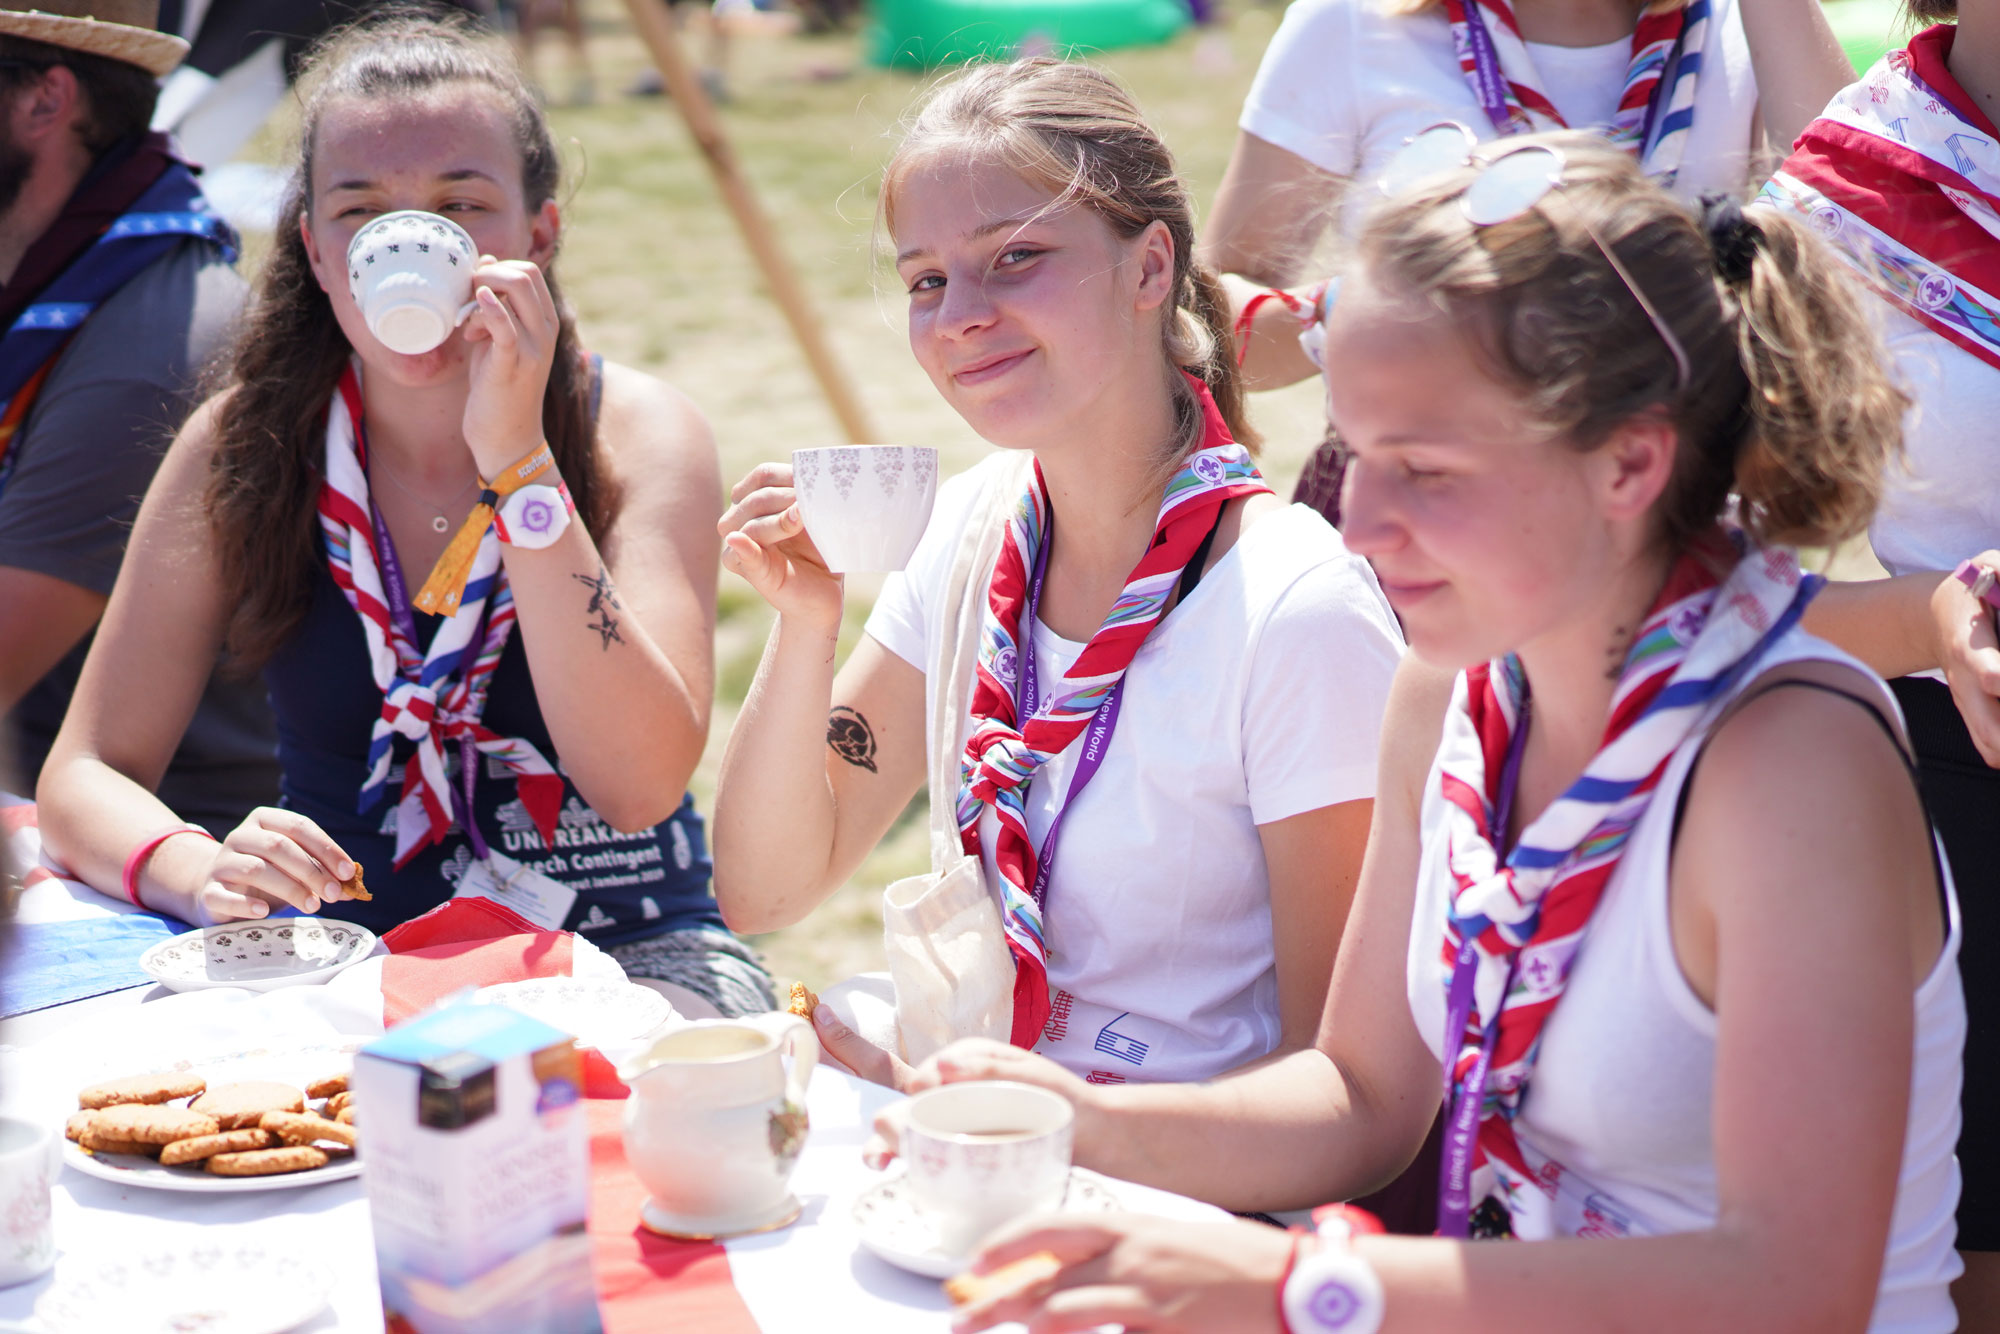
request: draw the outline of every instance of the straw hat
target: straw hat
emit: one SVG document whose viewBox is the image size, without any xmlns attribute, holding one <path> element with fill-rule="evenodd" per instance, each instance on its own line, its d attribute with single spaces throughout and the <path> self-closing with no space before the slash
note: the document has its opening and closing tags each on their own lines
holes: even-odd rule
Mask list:
<svg viewBox="0 0 2000 1334">
<path fill-rule="evenodd" d="M 190 47 L 181 38 L 157 31 L 158 0 L 36 0 L 32 7 L 21 0 L 0 0 L 0 34 L 30 39 L 139 66 L 161 78 L 171 72 L 186 55 Z"/>
</svg>

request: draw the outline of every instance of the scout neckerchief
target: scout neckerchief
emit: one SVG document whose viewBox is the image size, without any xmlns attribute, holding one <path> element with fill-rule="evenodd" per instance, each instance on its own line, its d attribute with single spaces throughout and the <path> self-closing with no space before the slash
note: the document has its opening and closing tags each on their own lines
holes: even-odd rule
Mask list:
<svg viewBox="0 0 2000 1334">
<path fill-rule="evenodd" d="M 2000 168 L 2000 134 L 1964 92 L 1945 66 L 1957 29 L 1947 23 L 1918 34 L 1905 50 L 1891 51 L 1858 82 L 1844 89 L 1802 134 L 1792 155 L 1763 191 L 1762 201 L 1800 213 L 1869 279 L 1931 330 L 2000 368 Z"/>
<path fill-rule="evenodd" d="M 1205 386 L 1188 376 L 1204 424 L 1201 444 L 1182 463 L 1166 487 L 1153 539 L 1100 628 L 1044 700 L 1031 688 L 1017 704 L 1016 681 L 1033 673 L 1031 608 L 1039 590 L 1050 511 L 1039 464 L 1012 518 L 989 587 L 971 709 L 973 726 L 963 760 L 957 816 L 965 852 L 980 856 L 980 817 L 991 806 L 999 822 L 994 851 L 1001 882 L 1003 924 L 1017 968 L 1012 1042 L 1028 1048 L 1040 1037 L 1050 1011 L 1043 909 L 1061 815 L 1038 854 L 1026 830 L 1026 791 L 1041 767 L 1089 730 L 1092 744 L 1080 759 L 1069 795 L 1071 801 L 1094 772 L 1114 728 L 1123 676 L 1150 630 L 1160 622 L 1189 562 L 1229 500 L 1268 491 L 1245 448 L 1234 442 Z"/>
<path fill-rule="evenodd" d="M 104 172 L 81 187 L 51 231 L 51 242 L 75 252 L 67 256 L 45 252 L 39 242 L 23 259 L 22 270 L 0 298 L 0 307 L 16 311 L 0 340 L 0 491 L 20 456 L 11 446 L 65 345 L 96 308 L 157 259 L 190 236 L 210 243 L 230 262 L 236 257 L 236 237 L 226 222 L 210 210 L 190 169 L 167 154 L 164 140 L 151 135 Z M 73 224 L 93 225 L 105 212 L 106 197 L 123 202 L 91 239 L 78 246 Z M 28 286 L 54 267 L 54 273 L 35 291 Z"/>
<path fill-rule="evenodd" d="M 1736 555 L 1720 531 L 1680 558 L 1630 648 L 1616 688 L 1600 749 L 1571 787 L 1528 825 L 1504 861 L 1499 857 L 1525 725 L 1527 690 L 1520 662 L 1510 655 L 1462 674 L 1441 737 L 1438 765 L 1449 844 L 1445 864 L 1430 872 L 1451 877 L 1439 971 L 1446 990 L 1444 1155 L 1440 1174 L 1439 1233 L 1468 1236 L 1469 1216 L 1491 1197 L 1500 1201 L 1515 1236 L 1539 1239 L 1553 1234 L 1553 1173 L 1530 1162 L 1513 1129 L 1546 1022 L 1562 995 L 1596 905 L 1670 760 L 1719 701 L 1793 625 L 1823 580 L 1802 574 L 1789 551 L 1748 549 L 1720 583 L 1713 569 Z"/>
<path fill-rule="evenodd" d="M 1692 0 L 1681 9 L 1642 11 L 1632 38 L 1632 53 L 1618 107 L 1606 133 L 1611 142 L 1640 157 L 1644 173 L 1670 185 L 1680 165 L 1693 120 L 1695 93 L 1710 15 L 1709 0 Z M 1444 0 L 1458 61 L 1476 99 L 1498 135 L 1507 135 L 1570 128 L 1544 91 L 1509 0 Z"/>
<path fill-rule="evenodd" d="M 369 496 L 360 378 L 350 365 L 328 409 L 325 476 L 318 505 L 330 573 L 359 617 L 368 646 L 374 683 L 384 699 L 373 728 L 358 809 L 365 812 L 379 804 L 387 790 L 394 739 L 399 735 L 414 742 L 397 808 L 395 867 L 400 869 L 425 846 L 446 841 L 455 814 L 478 858 L 488 854 L 474 818 L 473 788 L 482 755 L 500 761 L 515 777 L 517 793 L 547 847 L 551 847 L 565 789 L 563 780 L 533 745 L 523 739 L 502 737 L 480 723 L 491 678 L 514 626 L 515 612 L 495 533 L 487 532 L 471 567 L 469 582 L 456 612 L 438 626 L 426 651 L 418 652 L 416 624 L 392 541 Z M 458 742 L 462 788 L 454 791 L 447 779 L 443 747 Z"/>
</svg>

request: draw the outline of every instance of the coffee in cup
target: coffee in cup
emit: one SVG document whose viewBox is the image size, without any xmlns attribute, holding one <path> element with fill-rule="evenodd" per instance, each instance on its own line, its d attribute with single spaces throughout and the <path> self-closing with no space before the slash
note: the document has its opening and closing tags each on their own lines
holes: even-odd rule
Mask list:
<svg viewBox="0 0 2000 1334">
<path fill-rule="evenodd" d="M 393 351 L 413 356 L 435 349 L 475 308 L 472 277 L 479 251 L 468 233 L 446 217 L 419 210 L 404 210 L 380 215 L 361 228 L 350 241 L 347 254 L 352 295 L 371 333 Z"/>
<path fill-rule="evenodd" d="M 940 1248 L 954 1256 L 966 1256 L 987 1235 L 1017 1218 L 1059 1207 L 1065 1197 L 1071 1165 L 1074 1113 L 1068 1101 L 1049 1090 L 1011 1081 L 976 1081 L 940 1086 L 911 1098 L 900 1146 L 915 1203 L 936 1229 Z"/>
<path fill-rule="evenodd" d="M 937 487 L 938 453 L 934 447 L 889 445 L 852 445 L 794 450 L 792 457 L 794 489 L 807 532 L 831 572 L 890 571 L 904 569 L 928 525 Z"/>
</svg>

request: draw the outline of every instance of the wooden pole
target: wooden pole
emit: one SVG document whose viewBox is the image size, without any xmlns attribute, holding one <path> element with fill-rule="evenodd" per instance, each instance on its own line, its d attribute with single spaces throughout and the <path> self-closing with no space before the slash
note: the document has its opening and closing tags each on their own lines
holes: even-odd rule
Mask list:
<svg viewBox="0 0 2000 1334">
<path fill-rule="evenodd" d="M 780 245 L 724 131 L 712 103 L 683 52 L 665 0 L 626 0 L 629 12 L 691 134 L 702 153 L 745 242 L 768 283 L 829 404 L 852 443 L 876 441 L 861 404 L 827 344 L 820 320 Z"/>
</svg>

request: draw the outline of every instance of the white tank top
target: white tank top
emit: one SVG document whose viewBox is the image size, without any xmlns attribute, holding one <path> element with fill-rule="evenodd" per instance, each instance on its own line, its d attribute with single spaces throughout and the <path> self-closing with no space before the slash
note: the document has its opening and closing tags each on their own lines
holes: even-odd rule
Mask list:
<svg viewBox="0 0 2000 1334">
<path fill-rule="evenodd" d="M 1869 682 L 1883 716 L 1901 721 L 1894 698 L 1862 664 L 1796 629 L 1772 647 L 1763 670 L 1724 696 L 1673 758 L 1597 908 L 1565 994 L 1548 1022 L 1515 1133 L 1535 1165 L 1549 1158 L 1562 1165 L 1556 1212 L 1564 1235 L 1645 1236 L 1700 1230 L 1714 1225 L 1719 1210 L 1711 1123 L 1717 1017 L 1689 987 L 1675 955 L 1669 914 L 1668 873 L 1676 805 L 1713 720 L 1771 669 L 1795 661 L 1827 661 L 1850 667 Z M 1960 1126 L 1959 1094 L 1966 1021 L 1958 970 L 1959 918 L 1947 871 L 1948 935 L 1932 971 L 1915 993 L 1915 1045 L 1907 1130 L 1887 1252 L 1869 1329 L 1874 1334 L 1941 1334 L 1957 1325 L 1947 1286 L 1962 1269 L 1953 1244 L 1960 1183 L 1954 1149 Z M 1420 807 L 1423 849 L 1407 966 L 1408 995 L 1415 1024 L 1434 1053 L 1442 1051 L 1446 982 L 1439 954 L 1449 885 L 1438 773 L 1433 768 Z"/>
</svg>

